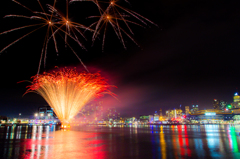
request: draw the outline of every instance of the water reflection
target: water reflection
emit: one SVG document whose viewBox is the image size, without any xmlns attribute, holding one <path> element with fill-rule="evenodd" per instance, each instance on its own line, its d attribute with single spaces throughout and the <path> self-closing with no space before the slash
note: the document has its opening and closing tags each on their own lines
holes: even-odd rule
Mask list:
<svg viewBox="0 0 240 159">
<path fill-rule="evenodd" d="M 149 125 L 115 126 L 111 127 L 101 126 L 93 126 L 75 127 L 71 130 L 61 130 L 55 126 L 36 126 L 21 125 L 17 126 L 8 126 L 0 128 L 0 158 L 82 158 L 91 159 L 120 158 L 163 158 L 161 159 L 173 158 L 240 158 L 239 144 L 240 142 L 240 126 L 222 125 L 203 125 L 199 126 L 195 125 Z"/>
<path fill-rule="evenodd" d="M 1 141 L 0 148 L 0 158 L 34 158 L 40 154 L 35 154 L 35 144 L 31 144 L 36 138 L 37 135 L 40 141 L 43 133 L 45 133 L 47 138 L 49 137 L 49 126 L 44 126 L 46 127 L 41 126 L 37 127 L 38 126 L 19 125 L 16 125 L 12 126 L 2 126 L 0 129 L 0 143 Z M 38 152 L 42 152 L 38 148 Z M 38 129 L 38 134 L 37 132 Z"/>
<path fill-rule="evenodd" d="M 163 126 L 161 126 L 160 129 L 160 145 L 161 149 L 162 159 L 166 159 L 167 158 L 166 149 L 166 143 L 164 137 L 164 133 Z"/>
</svg>

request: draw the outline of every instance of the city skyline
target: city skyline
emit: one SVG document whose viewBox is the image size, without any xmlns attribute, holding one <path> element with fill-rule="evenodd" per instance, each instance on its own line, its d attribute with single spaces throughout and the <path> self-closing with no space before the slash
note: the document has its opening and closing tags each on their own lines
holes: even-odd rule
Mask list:
<svg viewBox="0 0 240 159">
<path fill-rule="evenodd" d="M 142 15 L 148 18 L 160 27 L 144 28 L 133 26 L 134 38 L 141 47 L 139 48 L 127 38 L 126 41 L 127 50 L 124 49 L 116 37 L 112 35 L 106 41 L 104 53 L 102 51 L 100 42 L 92 47 L 86 46 L 88 50 L 87 52 L 79 48 L 77 50 L 79 56 L 91 72 L 101 71 L 101 74 L 108 79 L 108 83 L 118 87 L 111 90 L 118 96 L 119 101 L 109 96 L 97 100 L 102 100 L 106 103 L 106 107 L 115 106 L 123 116 L 136 116 L 142 114 L 149 114 L 161 108 L 163 111 L 179 107 L 189 106 L 198 102 L 200 109 L 204 108 L 208 109 L 212 107 L 212 100 L 219 99 L 231 103 L 234 94 L 240 86 L 239 64 L 238 63 L 240 47 L 239 25 L 240 14 L 237 7 L 240 2 L 236 1 L 222 1 L 217 3 L 214 1 L 203 1 L 199 2 L 185 1 L 180 2 L 176 1 L 172 2 L 163 1 L 143 2 L 130 1 L 133 10 Z M 32 93 L 22 96 L 26 90 L 27 83 L 18 83 L 19 81 L 28 80 L 37 73 L 37 69 L 41 48 L 43 42 L 36 34 L 36 38 L 31 37 L 27 37 L 5 51 L 0 56 L 0 70 L 1 74 L 0 85 L 0 115 L 13 116 L 18 116 L 18 113 L 26 114 L 30 114 L 46 103 L 42 97 Z M 5 2 L 0 2 L 1 9 L 0 16 L 1 20 L 0 32 L 6 31 L 10 27 L 16 26 L 19 20 L 2 18 L 7 14 L 22 13 L 23 9 L 10 0 Z M 83 70 L 82 66 L 73 54 L 68 50 L 63 49 L 59 57 L 49 54 L 49 62 L 50 64 L 48 70 L 54 68 L 54 66 L 65 67 L 63 66 L 75 67 L 79 70 Z M 1 44 L 0 45 L 1 49 L 6 46 L 7 42 L 13 41 L 18 37 L 22 35 L 20 30 L 14 34 L 0 35 Z M 91 42 L 91 37 L 87 37 Z M 11 10 L 7 9 L 11 6 Z"/>
</svg>

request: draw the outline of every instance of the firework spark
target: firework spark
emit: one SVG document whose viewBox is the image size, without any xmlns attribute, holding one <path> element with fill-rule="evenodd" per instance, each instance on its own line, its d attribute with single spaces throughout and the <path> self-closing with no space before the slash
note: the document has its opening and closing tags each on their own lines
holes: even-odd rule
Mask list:
<svg viewBox="0 0 240 159">
<path fill-rule="evenodd" d="M 133 11 L 124 7 L 121 6 L 117 3 L 121 0 L 110 0 L 106 1 L 90 0 L 72 0 L 69 2 L 84 1 L 91 1 L 99 7 L 100 16 L 91 16 L 88 18 L 98 18 L 98 21 L 94 22 L 89 26 L 91 27 L 95 26 L 94 32 L 92 38 L 93 43 L 94 43 L 96 39 L 100 34 L 101 30 L 103 30 L 102 51 L 104 50 L 104 46 L 106 35 L 108 25 L 109 27 L 110 25 L 113 29 L 118 38 L 121 42 L 124 48 L 126 49 L 125 40 L 124 42 L 123 34 L 127 36 L 129 38 L 138 46 L 137 42 L 133 39 L 132 35 L 135 35 L 129 25 L 130 24 L 138 25 L 139 26 L 143 27 L 142 25 L 136 22 L 126 19 L 132 17 L 133 17 L 146 26 L 148 25 L 147 22 L 157 26 L 157 25 L 148 19 Z M 126 0 L 124 1 L 128 3 L 130 3 Z M 126 29 L 123 28 L 124 25 Z M 99 4 L 103 4 L 103 8 L 102 5 Z"/>
<path fill-rule="evenodd" d="M 66 16 L 59 12 L 59 10 L 55 7 L 56 3 L 56 0 L 54 0 L 53 6 L 48 4 L 46 5 L 48 9 L 49 13 L 46 12 L 43 6 L 39 0 L 37 0 L 38 3 L 41 9 L 41 11 L 34 11 L 21 3 L 15 0 L 12 1 L 16 3 L 28 10 L 33 14 L 32 16 L 18 15 L 7 15 L 4 17 L 11 17 L 24 18 L 32 20 L 36 20 L 37 24 L 28 25 L 16 28 L 0 33 L 0 35 L 9 33 L 18 30 L 33 27 L 37 27 L 28 33 L 19 38 L 8 45 L 1 50 L 0 53 L 2 52 L 11 46 L 25 37 L 33 33 L 42 28 L 46 28 L 46 33 L 43 45 L 39 62 L 38 70 L 38 74 L 43 60 L 44 64 L 44 68 L 46 64 L 47 50 L 49 42 L 52 39 L 54 43 L 56 53 L 57 53 L 58 56 L 58 48 L 56 34 L 60 35 L 64 40 L 65 41 L 65 45 L 68 46 L 77 57 L 81 63 L 85 68 L 87 70 L 86 66 L 83 63 L 76 53 L 69 44 L 67 40 L 68 37 L 73 40 L 84 49 L 86 49 L 85 48 L 79 40 L 77 33 L 81 35 L 81 36 L 85 38 L 81 30 L 79 29 L 90 30 L 89 28 L 81 24 L 70 21 L 68 17 L 68 9 L 67 10 Z M 61 35 L 62 32 L 65 35 Z M 66 7 L 68 8 L 68 4 Z"/>
<path fill-rule="evenodd" d="M 33 80 L 31 84 L 26 92 L 26 93 L 31 92 L 35 92 L 41 95 L 53 109 L 59 119 L 63 123 L 69 123 L 74 116 L 90 101 L 97 97 L 101 97 L 105 94 L 109 94 L 115 96 L 112 92 L 108 89 L 113 86 L 107 84 L 106 80 L 97 73 L 92 74 L 90 73 L 79 73 L 74 69 L 68 69 L 66 68 L 52 73 L 45 73 L 41 75 L 32 76 Z"/>
</svg>

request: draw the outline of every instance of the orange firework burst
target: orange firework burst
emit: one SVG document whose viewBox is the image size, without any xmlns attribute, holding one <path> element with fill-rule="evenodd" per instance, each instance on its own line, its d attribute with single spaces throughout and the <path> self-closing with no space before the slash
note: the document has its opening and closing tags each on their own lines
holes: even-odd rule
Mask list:
<svg viewBox="0 0 240 159">
<path fill-rule="evenodd" d="M 138 45 L 136 41 L 132 38 L 133 32 L 129 25 L 130 24 L 138 25 L 143 27 L 142 25 L 138 24 L 139 23 L 126 19 L 132 17 L 133 17 L 146 26 L 147 26 L 147 22 L 157 26 L 157 25 L 148 19 L 137 13 L 118 4 L 120 0 L 109 0 L 105 1 L 93 0 L 72 0 L 69 2 L 82 1 L 91 1 L 99 7 L 100 16 L 91 16 L 88 18 L 98 18 L 98 21 L 94 22 L 89 26 L 91 27 L 95 26 L 95 30 L 93 35 L 92 38 L 93 43 L 94 43 L 96 39 L 100 34 L 101 30 L 104 30 L 103 33 L 102 50 L 104 50 L 104 46 L 106 35 L 107 27 L 108 25 L 112 27 L 119 40 L 120 40 L 124 48 L 126 49 L 126 47 L 125 42 L 123 38 L 123 34 L 127 36 L 129 38 L 137 45 Z M 130 3 L 126 0 L 123 0 L 128 3 Z M 100 4 L 104 4 L 101 7 Z M 126 29 L 123 28 L 124 25 Z"/>
<path fill-rule="evenodd" d="M 77 57 L 83 66 L 88 70 L 76 53 L 69 44 L 67 40 L 67 36 L 68 37 L 73 40 L 84 49 L 86 49 L 85 48 L 79 40 L 77 33 L 79 34 L 86 39 L 80 29 L 88 30 L 92 30 L 87 27 L 81 24 L 74 22 L 70 21 L 68 17 L 68 0 L 66 0 L 66 15 L 63 14 L 59 12 L 59 10 L 55 7 L 56 3 L 56 0 L 54 0 L 53 5 L 49 5 L 49 4 L 46 5 L 48 9 L 49 13 L 46 12 L 43 6 L 39 0 L 37 0 L 38 3 L 41 9 L 41 11 L 34 11 L 21 3 L 15 0 L 12 1 L 16 3 L 28 10 L 33 14 L 32 16 L 18 15 L 7 15 L 4 17 L 13 17 L 24 18 L 32 20 L 36 20 L 37 23 L 16 28 L 0 33 L 0 35 L 9 33 L 17 30 L 34 27 L 37 27 L 30 32 L 24 35 L 11 43 L 5 47 L 0 51 L 0 53 L 2 52 L 20 40 L 38 30 L 42 28 L 46 28 L 46 33 L 45 38 L 42 49 L 39 63 L 38 72 L 39 73 L 42 61 L 44 61 L 44 67 L 46 63 L 46 61 L 48 44 L 51 39 L 53 40 L 55 48 L 56 53 L 58 54 L 58 48 L 56 36 L 57 33 L 64 40 L 65 44 L 65 46 L 68 46 Z"/>
<path fill-rule="evenodd" d="M 79 73 L 74 69 L 69 69 L 65 68 L 58 71 L 55 71 L 51 73 L 44 73 L 41 75 L 37 75 L 32 77 L 33 79 L 32 83 L 28 88 L 26 93 L 31 92 L 35 92 L 41 95 L 46 101 L 53 109 L 59 119 L 63 123 L 67 123 L 78 113 L 80 109 L 84 107 L 88 102 L 97 97 L 103 96 L 105 94 L 109 94 L 115 96 L 109 89 L 114 86 L 109 85 L 103 77 L 101 77 L 99 73 Z"/>
</svg>

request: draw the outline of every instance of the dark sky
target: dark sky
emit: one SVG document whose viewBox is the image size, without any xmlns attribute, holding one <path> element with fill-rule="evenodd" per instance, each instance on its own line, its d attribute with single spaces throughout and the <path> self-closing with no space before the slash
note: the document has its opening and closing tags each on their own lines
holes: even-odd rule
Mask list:
<svg viewBox="0 0 240 159">
<path fill-rule="evenodd" d="M 95 41 L 95 45 L 91 48 L 91 34 L 87 33 L 86 37 L 89 41 L 83 42 L 88 51 L 85 51 L 73 44 L 75 50 L 91 72 L 101 71 L 103 76 L 109 79 L 109 83 L 117 86 L 118 88 L 111 90 L 118 95 L 118 101 L 109 96 L 103 98 L 106 107 L 116 106 L 118 111 L 124 116 L 134 116 L 138 117 L 141 114 L 153 114 L 155 110 L 174 108 L 178 108 L 180 104 L 183 106 L 194 104 L 198 104 L 200 109 L 211 108 L 213 99 L 222 99 L 229 103 L 232 102 L 232 96 L 236 92 L 236 88 L 240 88 L 240 66 L 239 68 L 240 52 L 240 2 L 236 0 L 200 0 L 196 1 L 190 0 L 150 0 L 146 1 L 128 0 L 132 4 L 129 8 L 146 17 L 157 24 L 158 27 L 150 24 L 144 28 L 133 25 L 131 27 L 134 33 L 134 38 L 141 47 L 136 46 L 132 41 L 125 36 L 127 50 L 124 49 L 112 30 L 110 29 L 106 36 L 105 51 L 101 51 L 101 39 Z M 46 104 L 42 97 L 31 92 L 23 97 L 22 96 L 26 90 L 27 83 L 16 83 L 23 80 L 30 80 L 30 77 L 36 74 L 44 37 L 44 30 L 28 36 L 10 47 L 0 55 L 0 115 L 15 116 L 21 113 L 27 117 L 36 111 L 38 107 Z M 1 21 L 0 32 L 24 25 L 33 23 L 26 20 L 20 20 L 17 18 L 2 18 L 8 14 L 21 14 L 25 15 L 30 13 L 10 0 L 6 0 L 0 3 L 0 11 Z M 70 50 L 63 47 L 60 51 L 58 57 L 50 45 L 48 53 L 47 66 L 41 70 L 46 71 L 53 68 L 56 65 L 61 66 L 74 66 L 80 69 L 83 68 Z M 98 14 L 97 9 L 91 2 L 80 2 L 70 5 L 70 9 L 72 19 L 80 23 L 87 25 L 91 24 L 91 19 L 86 19 L 85 17 Z M 5 35 L 0 35 L 0 50 L 7 45 L 31 30 L 30 29 L 16 31 Z M 19 1 L 34 8 L 34 0 L 30 3 L 26 3 L 27 0 L 21 0 Z M 64 5 L 58 5 L 60 9 Z M 122 5 L 127 6 L 123 1 Z"/>
</svg>

